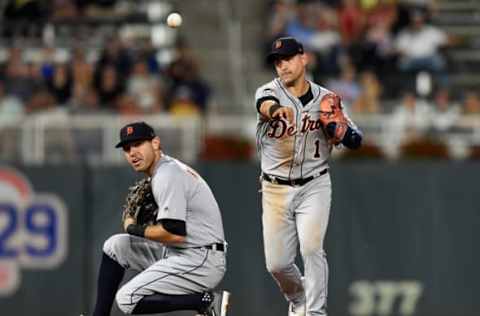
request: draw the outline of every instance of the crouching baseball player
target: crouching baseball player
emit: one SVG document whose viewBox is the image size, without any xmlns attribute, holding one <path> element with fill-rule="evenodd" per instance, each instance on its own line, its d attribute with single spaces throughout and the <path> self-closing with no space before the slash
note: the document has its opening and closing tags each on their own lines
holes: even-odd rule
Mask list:
<svg viewBox="0 0 480 316">
<path fill-rule="evenodd" d="M 125 233 L 112 236 L 104 243 L 102 260 L 99 271 L 97 294 L 94 316 L 109 316 L 115 299 L 120 310 L 127 314 L 145 314 L 162 313 L 180 310 L 191 310 L 205 316 L 226 316 L 228 307 L 229 293 L 225 291 L 212 291 L 222 279 L 226 271 L 226 246 L 221 215 L 218 205 L 208 185 L 200 175 L 188 166 L 162 152 L 160 145 L 160 139 L 149 125 L 143 122 L 134 122 L 123 127 L 120 132 L 120 142 L 115 146 L 123 149 L 125 158 L 135 171 L 145 173 L 148 177 L 130 188 L 122 218 Z M 132 269 L 140 272 L 118 290 L 118 288 L 126 269 Z"/>
</svg>

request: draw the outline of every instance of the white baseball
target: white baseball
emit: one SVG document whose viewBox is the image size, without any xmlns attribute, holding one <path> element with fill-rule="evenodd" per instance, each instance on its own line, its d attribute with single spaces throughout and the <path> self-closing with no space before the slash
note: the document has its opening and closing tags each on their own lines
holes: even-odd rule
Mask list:
<svg viewBox="0 0 480 316">
<path fill-rule="evenodd" d="M 173 28 L 178 27 L 182 24 L 182 17 L 179 13 L 173 12 L 175 13 L 170 13 L 167 18 L 167 24 L 168 26 Z"/>
</svg>

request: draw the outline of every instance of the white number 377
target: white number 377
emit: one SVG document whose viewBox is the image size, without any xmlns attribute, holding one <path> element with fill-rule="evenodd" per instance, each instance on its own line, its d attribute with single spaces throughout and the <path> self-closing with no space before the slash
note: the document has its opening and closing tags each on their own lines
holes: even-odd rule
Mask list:
<svg viewBox="0 0 480 316">
<path fill-rule="evenodd" d="M 417 304 L 423 292 L 423 286 L 419 281 L 413 280 L 394 281 L 384 280 L 370 281 L 360 280 L 352 283 L 349 289 L 350 294 L 353 299 L 349 306 L 349 311 L 352 316 L 359 316 L 376 315 L 380 316 L 399 315 L 406 316 L 415 315 Z"/>
</svg>

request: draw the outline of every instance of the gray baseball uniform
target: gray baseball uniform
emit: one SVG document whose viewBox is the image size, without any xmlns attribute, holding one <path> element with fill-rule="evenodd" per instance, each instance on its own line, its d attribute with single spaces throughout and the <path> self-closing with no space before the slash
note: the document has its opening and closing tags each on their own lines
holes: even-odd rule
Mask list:
<svg viewBox="0 0 480 316">
<path fill-rule="evenodd" d="M 328 223 L 331 199 L 331 184 L 328 169 L 328 160 L 332 147 L 324 133 L 320 120 L 320 99 L 330 91 L 310 81 L 309 98 L 303 100 L 292 95 L 278 78 L 257 89 L 255 96 L 257 105 L 264 100 L 275 100 L 281 105 L 293 108 L 295 118 L 292 126 L 285 120 L 268 120 L 259 113 L 257 123 L 257 148 L 261 157 L 262 182 L 263 232 L 266 263 L 267 268 L 277 282 L 288 301 L 298 305 L 306 304 L 306 315 L 326 315 L 326 308 L 328 277 L 328 267 L 325 253 L 323 249 L 323 243 Z M 299 269 L 294 263 L 299 244 L 305 267 L 303 284 Z M 351 127 L 356 129 L 355 125 L 347 118 Z"/>
<path fill-rule="evenodd" d="M 163 155 L 156 166 L 152 179 L 152 188 L 158 207 L 158 220 L 167 219 L 181 220 L 186 222 L 187 233 L 185 243 L 163 247 L 160 243 L 146 239 L 126 234 L 117 234 L 106 240 L 103 251 L 125 268 L 130 268 L 141 272 L 123 286 L 117 293 L 116 300 L 121 310 L 128 314 L 134 309 L 136 303 L 145 296 L 157 293 L 177 295 L 203 292 L 213 289 L 222 279 L 226 270 L 226 251 L 215 250 L 220 244 L 226 248 L 221 215 L 218 205 L 207 183 L 193 169 L 173 158 Z"/>
</svg>

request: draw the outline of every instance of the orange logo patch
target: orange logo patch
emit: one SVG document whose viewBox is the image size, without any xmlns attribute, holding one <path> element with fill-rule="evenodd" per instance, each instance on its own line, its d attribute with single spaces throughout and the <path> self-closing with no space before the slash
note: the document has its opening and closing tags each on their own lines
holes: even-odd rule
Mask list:
<svg viewBox="0 0 480 316">
<path fill-rule="evenodd" d="M 129 126 L 128 128 L 127 126 L 127 135 L 129 135 L 133 134 L 133 127 Z"/>
<path fill-rule="evenodd" d="M 282 47 L 282 41 L 279 40 L 275 42 L 275 49 L 278 49 Z"/>
</svg>

